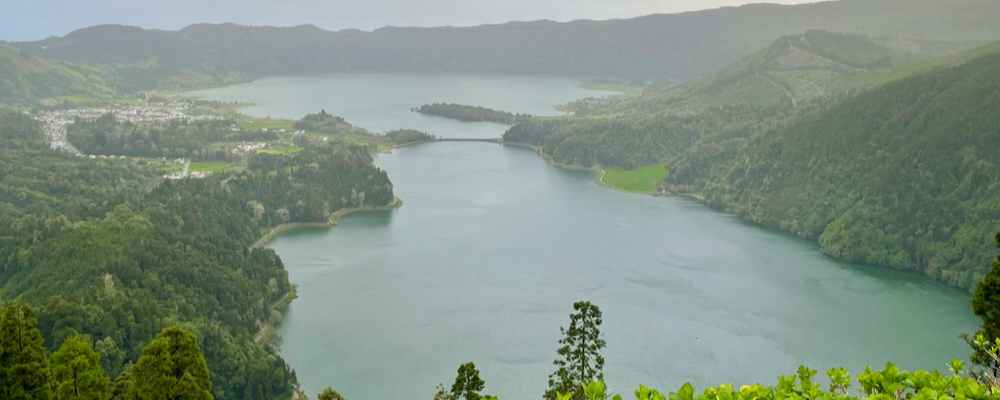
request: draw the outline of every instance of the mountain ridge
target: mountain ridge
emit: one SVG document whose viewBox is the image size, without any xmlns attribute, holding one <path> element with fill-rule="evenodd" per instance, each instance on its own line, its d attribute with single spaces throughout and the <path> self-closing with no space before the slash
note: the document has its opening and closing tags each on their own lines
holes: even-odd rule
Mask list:
<svg viewBox="0 0 1000 400">
<path fill-rule="evenodd" d="M 371 31 L 349 30 L 329 31 L 313 26 L 275 27 L 228 24 L 194 24 L 183 29 L 171 31 L 111 25 L 83 28 L 61 37 L 12 44 L 34 54 L 75 63 L 109 65 L 148 65 L 170 73 L 235 74 L 249 78 L 276 75 L 346 72 L 388 72 L 550 74 L 642 80 L 688 80 L 727 65 L 767 45 L 773 38 L 815 29 L 897 38 L 934 39 L 968 44 L 1000 38 L 1000 29 L 987 22 L 1000 15 L 1000 3 L 982 0 L 955 0 L 946 19 L 926 0 L 841 0 L 797 5 L 758 4 L 672 14 L 657 14 L 618 20 L 533 21 L 462 27 L 385 27 Z"/>
</svg>

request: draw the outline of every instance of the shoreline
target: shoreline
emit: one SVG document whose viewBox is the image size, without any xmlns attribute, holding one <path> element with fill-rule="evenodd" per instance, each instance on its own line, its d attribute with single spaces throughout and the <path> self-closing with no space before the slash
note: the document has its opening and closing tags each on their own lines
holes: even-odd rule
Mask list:
<svg viewBox="0 0 1000 400">
<path fill-rule="evenodd" d="M 394 196 L 392 201 L 388 204 L 383 206 L 341 209 L 331 214 L 327 223 L 289 223 L 276 226 L 272 228 L 252 245 L 250 249 L 263 247 L 282 235 L 298 229 L 331 229 L 337 225 L 340 219 L 352 214 L 370 211 L 382 211 L 400 208 L 403 203 L 399 196 Z M 280 348 L 279 337 L 277 333 L 277 329 L 283 321 L 288 308 L 298 296 L 296 287 L 293 283 L 291 287 L 282 298 L 271 304 L 270 308 L 271 314 L 269 319 L 259 324 L 258 332 L 253 336 L 256 343 L 275 348 Z M 299 382 L 295 381 L 291 399 L 296 400 L 306 399 L 307 397 Z"/>
<path fill-rule="evenodd" d="M 638 192 L 630 191 L 608 184 L 605 179 L 607 174 L 607 170 L 604 166 L 596 164 L 589 167 L 583 165 L 570 163 L 565 163 L 557 161 L 552 157 L 544 153 L 540 146 L 514 142 L 509 144 L 505 142 L 503 145 L 510 145 L 514 147 L 526 148 L 533 150 L 549 164 L 558 168 L 580 171 L 592 171 L 596 182 L 600 185 L 618 192 L 624 193 L 646 195 L 654 197 L 664 197 L 662 188 L 658 187 L 654 192 Z"/>
<path fill-rule="evenodd" d="M 253 244 L 250 248 L 260 248 L 272 242 L 279 237 L 292 231 L 303 229 L 329 229 L 338 225 L 340 219 L 352 214 L 373 211 L 386 211 L 396 209 L 402 207 L 403 203 L 399 196 L 394 196 L 393 200 L 388 205 L 368 207 L 340 209 L 330 214 L 327 222 L 286 223 L 278 225 L 272 228 Z"/>
</svg>

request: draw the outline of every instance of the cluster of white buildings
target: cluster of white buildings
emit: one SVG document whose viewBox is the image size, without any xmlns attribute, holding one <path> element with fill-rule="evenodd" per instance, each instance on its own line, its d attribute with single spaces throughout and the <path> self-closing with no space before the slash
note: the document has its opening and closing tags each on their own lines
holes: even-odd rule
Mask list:
<svg viewBox="0 0 1000 400">
<path fill-rule="evenodd" d="M 116 120 L 137 123 L 154 123 L 158 122 L 219 120 L 223 118 L 215 115 L 195 115 L 190 112 L 191 104 L 184 102 L 173 102 L 164 104 L 150 104 L 138 106 L 127 106 L 108 108 L 87 108 L 45 111 L 35 117 L 43 124 L 43 131 L 53 149 L 65 151 L 75 155 L 82 155 L 80 151 L 67 141 L 66 128 L 78 119 L 92 121 L 110 113 Z"/>
<path fill-rule="evenodd" d="M 263 142 L 243 142 L 234 146 L 231 151 L 233 155 L 240 155 L 254 153 L 267 147 L 269 143 Z"/>
</svg>

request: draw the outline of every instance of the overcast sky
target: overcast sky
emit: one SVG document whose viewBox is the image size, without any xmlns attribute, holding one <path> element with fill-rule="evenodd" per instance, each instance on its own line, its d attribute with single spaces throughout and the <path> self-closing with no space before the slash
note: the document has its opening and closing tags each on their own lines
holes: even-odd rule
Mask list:
<svg viewBox="0 0 1000 400">
<path fill-rule="evenodd" d="M 286 25 L 313 24 L 328 29 L 358 28 L 368 30 L 389 25 L 409 26 L 471 25 L 519 20 L 551 19 L 561 21 L 576 19 L 603 19 L 638 16 L 653 13 L 667 13 L 737 5 L 758 1 L 742 0 L 0 0 L 4 4 L 0 22 L 0 40 L 32 40 L 66 33 L 79 28 L 99 24 L 114 23 L 166 29 L 178 29 L 196 22 L 231 22 L 256 25 Z M 769 0 L 768 2 L 789 4 L 810 2 L 816 0 Z"/>
</svg>

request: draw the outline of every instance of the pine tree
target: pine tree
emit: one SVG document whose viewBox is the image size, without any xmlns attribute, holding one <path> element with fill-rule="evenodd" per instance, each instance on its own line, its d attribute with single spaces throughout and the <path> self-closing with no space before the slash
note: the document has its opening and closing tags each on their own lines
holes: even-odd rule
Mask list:
<svg viewBox="0 0 1000 400">
<path fill-rule="evenodd" d="M 163 329 L 159 336 L 147 344 L 135 365 L 131 367 L 130 376 L 131 382 L 127 390 L 126 398 L 130 400 L 159 400 L 163 399 L 180 400 L 212 400 L 211 379 L 207 364 L 194 334 L 187 330 L 177 327 Z"/>
<path fill-rule="evenodd" d="M 14 304 L 0 308 L 0 399 L 9 400 L 47 400 L 51 398 L 49 378 L 49 366 L 42 335 L 39 329 L 37 320 L 31 308 L 23 304 Z"/>
<path fill-rule="evenodd" d="M 100 356 L 92 347 L 89 340 L 80 336 L 72 336 L 65 340 L 58 350 L 52 356 L 51 362 L 52 378 L 52 387 L 55 397 L 60 400 L 107 400 L 110 396 L 110 380 L 101 366 Z"/>
<path fill-rule="evenodd" d="M 544 395 L 545 399 L 554 400 L 560 394 L 573 394 L 572 398 L 576 400 L 584 398 L 583 386 L 595 380 L 603 380 L 604 357 L 599 353 L 605 346 L 605 341 L 601 339 L 600 326 L 602 322 L 602 315 L 600 309 L 588 301 L 580 301 L 573 305 L 575 311 L 571 314 L 569 329 L 561 328 L 562 338 L 559 342 L 558 357 L 554 364 L 558 369 L 549 376 L 549 387 Z"/>
<path fill-rule="evenodd" d="M 451 388 L 449 397 L 453 400 L 480 400 L 482 397 L 481 392 L 485 386 L 485 382 L 479 377 L 479 372 L 473 363 L 469 362 L 460 366 L 454 383 Z"/>
</svg>

